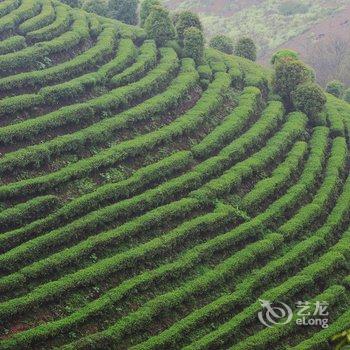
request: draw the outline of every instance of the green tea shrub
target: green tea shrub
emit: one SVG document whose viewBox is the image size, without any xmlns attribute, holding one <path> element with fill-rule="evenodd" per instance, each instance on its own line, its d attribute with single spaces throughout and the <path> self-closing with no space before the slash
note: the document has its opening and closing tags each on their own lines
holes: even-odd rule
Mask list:
<svg viewBox="0 0 350 350">
<path fill-rule="evenodd" d="M 298 60 L 299 58 L 299 53 L 293 50 L 287 49 L 283 49 L 274 53 L 274 54 L 271 59 L 271 64 L 274 65 L 286 58 L 288 58 Z"/>
<path fill-rule="evenodd" d="M 144 26 L 146 21 L 152 10 L 154 6 L 159 6 L 161 5 L 159 1 L 160 0 L 145 0 L 141 3 L 140 14 L 140 23 L 142 27 Z"/>
<path fill-rule="evenodd" d="M 349 88 L 345 90 L 344 93 L 343 98 L 346 102 L 350 103 L 350 88 Z"/>
<path fill-rule="evenodd" d="M 163 46 L 166 42 L 175 38 L 175 29 L 173 24 L 170 18 L 169 13 L 166 9 L 160 6 L 154 6 L 152 10 L 145 23 L 145 29 L 149 38 L 154 39 L 158 46 Z"/>
<path fill-rule="evenodd" d="M 328 83 L 326 87 L 326 91 L 331 94 L 338 98 L 340 98 L 343 96 L 345 88 L 344 84 L 338 80 L 333 80 Z"/>
<path fill-rule="evenodd" d="M 109 0 L 108 3 L 108 7 L 112 17 L 125 23 L 129 24 L 136 25 L 138 21 L 137 11 L 138 5 L 138 0 Z"/>
<path fill-rule="evenodd" d="M 292 93 L 292 97 L 294 108 L 308 115 L 310 119 L 313 124 L 317 124 L 317 114 L 321 113 L 327 101 L 326 95 L 320 86 L 316 84 L 311 82 L 307 82 L 298 86 L 296 90 Z"/>
<path fill-rule="evenodd" d="M 108 12 L 107 3 L 103 0 L 85 0 L 82 4 L 82 9 L 88 12 L 95 13 L 101 16 L 108 16 Z"/>
<path fill-rule="evenodd" d="M 79 0 L 59 0 L 63 3 L 68 5 L 72 7 L 78 7 L 79 5 Z"/>
<path fill-rule="evenodd" d="M 204 39 L 202 31 L 195 27 L 187 28 L 184 34 L 184 56 L 187 57 L 193 58 L 197 64 L 199 64 L 203 61 L 204 51 Z"/>
<path fill-rule="evenodd" d="M 256 61 L 257 57 L 257 49 L 255 44 L 252 39 L 248 38 L 241 38 L 236 44 L 234 48 L 234 54 L 238 56 L 243 57 L 252 61 Z"/>
<path fill-rule="evenodd" d="M 289 108 L 290 106 L 290 101 L 291 93 L 296 90 L 297 86 L 306 82 L 310 79 L 310 73 L 308 68 L 303 62 L 288 58 L 278 63 L 275 68 L 275 74 L 273 78 L 273 87 L 275 92 L 280 95 Z"/>
<path fill-rule="evenodd" d="M 176 19 L 175 26 L 179 40 L 182 42 L 184 39 L 186 30 L 190 28 L 194 27 L 202 31 L 202 25 L 198 16 L 198 15 L 195 14 L 189 11 L 184 11 L 178 14 L 177 13 Z"/>
<path fill-rule="evenodd" d="M 209 44 L 210 46 L 211 47 L 227 54 L 232 54 L 234 49 L 234 45 L 232 40 L 228 37 L 224 35 L 217 35 L 211 39 Z"/>
</svg>

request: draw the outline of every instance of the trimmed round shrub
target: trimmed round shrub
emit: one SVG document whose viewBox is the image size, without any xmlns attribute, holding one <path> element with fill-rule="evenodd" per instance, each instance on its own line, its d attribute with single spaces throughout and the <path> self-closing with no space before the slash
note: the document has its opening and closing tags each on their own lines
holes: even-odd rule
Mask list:
<svg viewBox="0 0 350 350">
<path fill-rule="evenodd" d="M 349 88 L 345 90 L 343 95 L 343 99 L 347 102 L 350 103 L 350 88 Z"/>
<path fill-rule="evenodd" d="M 189 11 L 184 11 L 179 13 L 174 17 L 175 21 L 175 26 L 179 40 L 182 42 L 184 40 L 185 32 L 188 29 L 194 27 L 202 31 L 202 25 L 198 16 L 198 15 L 195 14 Z"/>
<path fill-rule="evenodd" d="M 217 35 L 210 40 L 209 46 L 211 47 L 227 54 L 232 54 L 234 49 L 234 45 L 232 40 L 228 37 L 224 35 Z"/>
<path fill-rule="evenodd" d="M 282 60 L 288 58 L 292 59 L 299 60 L 299 53 L 293 50 L 287 49 L 283 49 L 274 53 L 271 59 L 271 64 L 274 65 L 281 61 Z"/>
<path fill-rule="evenodd" d="M 138 7 L 138 0 L 109 0 L 108 3 L 108 7 L 111 14 L 111 17 L 123 22 L 127 24 L 136 25 L 138 21 L 137 11 Z"/>
<path fill-rule="evenodd" d="M 293 104 L 295 109 L 307 114 L 312 122 L 317 123 L 318 114 L 322 112 L 327 101 L 326 95 L 322 89 L 319 85 L 312 82 L 308 82 L 298 86 L 292 94 L 292 98 Z"/>
<path fill-rule="evenodd" d="M 142 27 L 144 26 L 146 21 L 152 10 L 154 6 L 159 6 L 161 5 L 159 1 L 160 0 L 145 0 L 141 3 L 140 14 L 140 23 Z"/>
<path fill-rule="evenodd" d="M 256 61 L 257 57 L 257 49 L 255 44 L 252 39 L 248 38 L 241 38 L 236 44 L 234 48 L 234 54 L 238 56 L 243 57 L 252 61 Z"/>
<path fill-rule="evenodd" d="M 158 46 L 164 46 L 166 42 L 175 38 L 175 29 L 173 24 L 170 18 L 169 13 L 166 9 L 161 6 L 154 6 L 150 14 L 147 18 L 145 24 L 145 29 L 149 38 L 154 39 Z"/>
<path fill-rule="evenodd" d="M 286 104 L 290 107 L 290 101 L 291 93 L 296 90 L 297 86 L 304 83 L 310 80 L 310 70 L 303 62 L 292 59 L 287 58 L 279 62 L 275 67 L 275 72 L 273 80 L 273 88 L 275 93 L 280 95 Z"/>
<path fill-rule="evenodd" d="M 102 16 L 107 16 L 108 14 L 108 10 L 106 1 L 102 0 L 85 0 L 82 4 L 82 9 L 88 12 L 95 13 Z"/>
<path fill-rule="evenodd" d="M 184 46 L 183 53 L 185 57 L 189 57 L 193 59 L 198 64 L 202 63 L 204 54 L 204 39 L 202 31 L 195 27 L 187 28 L 184 34 Z"/>
<path fill-rule="evenodd" d="M 334 81 L 329 82 L 326 87 L 326 91 L 331 94 L 338 98 L 340 98 L 342 97 L 344 93 L 345 87 L 343 83 L 337 80 L 332 80 Z"/>
</svg>

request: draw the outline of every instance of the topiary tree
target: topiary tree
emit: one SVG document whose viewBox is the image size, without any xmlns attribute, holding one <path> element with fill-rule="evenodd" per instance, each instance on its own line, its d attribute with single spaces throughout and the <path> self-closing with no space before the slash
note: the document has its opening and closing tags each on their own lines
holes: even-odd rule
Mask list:
<svg viewBox="0 0 350 350">
<path fill-rule="evenodd" d="M 345 90 L 343 95 L 343 99 L 347 102 L 350 103 L 350 88 L 349 88 Z"/>
<path fill-rule="evenodd" d="M 224 35 L 217 35 L 210 40 L 209 46 L 220 51 L 228 54 L 232 54 L 234 49 L 234 45 L 232 40 L 228 37 Z"/>
<path fill-rule="evenodd" d="M 273 88 L 275 93 L 280 95 L 285 103 L 287 108 L 291 107 L 291 93 L 296 90 L 297 86 L 306 82 L 310 79 L 310 73 L 309 69 L 303 62 L 288 58 L 286 58 L 279 62 L 275 67 L 275 73 L 273 79 Z"/>
<path fill-rule="evenodd" d="M 345 87 L 343 83 L 337 80 L 332 80 L 334 81 L 329 82 L 326 87 L 326 91 L 336 97 L 340 98 L 342 97 L 344 93 Z"/>
<path fill-rule="evenodd" d="M 109 0 L 108 2 L 108 6 L 110 13 L 110 17 L 114 18 L 128 24 L 136 25 L 138 21 L 137 11 L 138 5 L 138 0 Z"/>
<path fill-rule="evenodd" d="M 96 13 L 97 14 L 103 16 L 108 16 L 108 9 L 106 1 L 102 0 L 86 0 L 82 2 L 82 9 L 88 12 Z"/>
<path fill-rule="evenodd" d="M 256 61 L 257 57 L 257 49 L 255 44 L 252 39 L 248 38 L 241 38 L 236 44 L 234 48 L 234 54 L 238 56 L 243 57 L 252 61 Z"/>
<path fill-rule="evenodd" d="M 151 11 L 150 15 L 147 18 L 145 24 L 145 29 L 149 38 L 155 40 L 158 46 L 163 46 L 166 42 L 175 38 L 175 29 L 173 24 L 170 18 L 169 13 L 166 9 L 160 6 L 154 6 Z"/>
<path fill-rule="evenodd" d="M 159 6 L 161 5 L 159 1 L 160 0 L 145 0 L 141 3 L 140 14 L 140 23 L 142 27 L 145 25 L 146 20 L 150 14 L 154 6 Z"/>
<path fill-rule="evenodd" d="M 175 16 L 175 25 L 178 37 L 181 42 L 183 42 L 185 34 L 185 31 L 190 28 L 194 27 L 202 31 L 202 25 L 198 16 L 198 15 L 195 14 L 189 11 L 183 11 Z"/>
<path fill-rule="evenodd" d="M 201 30 L 195 27 L 191 27 L 191 28 L 186 29 L 184 33 L 184 46 L 183 53 L 185 57 L 189 57 L 194 59 L 197 64 L 201 64 L 203 60 L 204 52 L 204 38 L 203 34 Z"/>
<path fill-rule="evenodd" d="M 299 60 L 299 53 L 293 50 L 287 49 L 283 49 L 274 53 L 271 59 L 271 64 L 274 65 L 286 58 L 294 59 L 295 60 Z"/>
<path fill-rule="evenodd" d="M 317 124 L 318 114 L 322 112 L 327 101 L 326 95 L 322 89 L 319 85 L 312 82 L 308 82 L 298 86 L 292 94 L 292 98 L 293 104 L 295 109 L 300 111 L 308 115 L 313 124 Z"/>
</svg>

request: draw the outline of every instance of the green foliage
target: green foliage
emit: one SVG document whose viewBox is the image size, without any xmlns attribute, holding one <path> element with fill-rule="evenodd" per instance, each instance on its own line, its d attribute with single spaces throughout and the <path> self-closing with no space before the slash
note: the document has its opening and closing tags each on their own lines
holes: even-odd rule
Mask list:
<svg viewBox="0 0 350 350">
<path fill-rule="evenodd" d="M 322 112 L 327 101 L 327 99 L 324 92 L 320 86 L 316 84 L 311 82 L 307 82 L 298 86 L 295 91 L 292 92 L 292 96 L 293 104 L 296 109 L 301 111 L 309 116 L 313 123 L 317 123 L 317 118 L 318 114 Z"/>
<path fill-rule="evenodd" d="M 342 97 L 344 93 L 345 87 L 343 83 L 337 80 L 332 80 L 334 81 L 329 82 L 326 87 L 326 91 L 331 94 L 338 98 L 340 98 Z"/>
<path fill-rule="evenodd" d="M 109 15 L 109 11 L 106 0 L 84 0 L 81 7 L 84 10 L 88 12 L 95 13 L 102 16 L 107 16 Z"/>
<path fill-rule="evenodd" d="M 331 101 L 327 101 L 325 112 L 326 112 L 326 120 L 328 121 L 327 125 L 329 125 L 331 131 L 331 135 L 332 137 L 345 136 L 345 128 L 342 115 L 341 114 L 335 104 Z"/>
<path fill-rule="evenodd" d="M 25 37 L 17 35 L 13 36 L 10 37 L 10 38 L 3 40 L 0 43 L 0 54 L 2 55 L 13 52 L 23 49 L 27 47 L 27 45 Z"/>
<path fill-rule="evenodd" d="M 20 25 L 18 29 L 21 34 L 25 34 L 34 31 L 51 24 L 54 20 L 55 20 L 56 16 L 55 10 L 53 4 L 50 2 L 44 2 L 40 14 L 27 20 Z"/>
<path fill-rule="evenodd" d="M 307 151 L 307 143 L 303 142 L 297 142 L 289 153 L 285 161 L 278 166 L 272 173 L 271 177 L 259 181 L 249 193 L 245 195 L 242 201 L 244 207 L 250 210 L 258 210 L 263 202 L 267 200 L 277 193 L 279 189 L 283 188 L 292 178 L 292 177 L 298 170 L 302 162 Z"/>
<path fill-rule="evenodd" d="M 277 64 L 286 59 L 290 59 L 299 60 L 299 53 L 295 52 L 297 51 L 287 49 L 283 49 L 281 50 L 280 50 L 275 53 L 274 54 L 271 59 L 271 64 L 273 65 Z"/>
<path fill-rule="evenodd" d="M 178 41 L 178 40 L 173 39 L 175 40 L 170 40 L 166 42 L 165 46 L 168 47 L 172 48 L 176 52 L 179 57 L 183 57 L 183 48 Z"/>
<path fill-rule="evenodd" d="M 183 63 L 182 72 L 170 87 L 162 94 L 158 95 L 137 107 L 131 109 L 122 114 L 106 120 L 85 129 L 85 132 L 74 134 L 68 134 L 59 140 L 55 139 L 28 149 L 18 150 L 22 155 L 18 153 L 2 159 L 1 169 L 14 169 L 19 166 L 27 165 L 33 161 L 38 164 L 49 157 L 65 152 L 70 149 L 78 149 L 88 144 L 92 145 L 112 138 L 116 131 L 121 129 L 130 123 L 143 120 L 165 112 L 166 108 L 174 108 L 177 104 L 178 99 L 187 95 L 190 89 L 196 85 L 199 77 L 193 66 L 193 61 L 189 59 L 185 59 Z M 108 163 L 111 161 L 109 152 L 95 157 L 96 162 L 92 159 L 91 163 L 87 167 L 84 161 L 79 165 L 78 163 L 70 168 L 63 171 L 34 179 L 24 181 L 13 187 L 3 187 L 0 191 L 0 196 L 6 198 L 10 193 L 29 194 L 38 187 L 45 188 L 50 188 L 62 180 L 77 176 L 80 172 L 81 176 L 87 171 L 92 171 L 95 167 L 102 165 L 101 161 Z M 135 84 L 131 87 L 137 91 L 145 89 L 144 91 L 154 91 L 154 86 L 150 85 L 150 81 L 154 81 L 154 79 L 168 79 L 165 72 L 177 68 L 177 63 L 175 58 L 172 54 L 169 61 L 164 65 L 160 67 L 155 77 L 146 77 L 141 84 Z M 140 150 L 147 145 L 151 147 L 158 134 L 154 133 L 154 139 L 141 138 L 134 140 Z M 125 157 L 126 155 L 124 148 L 129 149 L 128 144 L 116 145 L 113 154 Z M 91 109 L 81 109 L 81 115 L 91 116 Z M 168 134 L 159 133 L 165 137 L 169 137 L 173 134 L 171 128 Z M 34 159 L 25 156 L 29 152 L 34 155 Z M 129 150 L 133 152 L 138 152 L 134 148 Z M 124 93 L 130 93 L 129 87 Z M 80 116 L 75 110 L 75 116 Z M 112 102 L 114 93 L 110 97 Z M 63 118 L 67 118 L 66 114 Z M 117 150 L 121 147 L 120 151 Z"/>
<path fill-rule="evenodd" d="M 111 17 L 121 21 L 127 24 L 129 24 L 136 25 L 138 21 L 137 11 L 139 0 L 108 0 L 108 9 L 111 13 Z"/>
<path fill-rule="evenodd" d="M 129 67 L 122 72 L 118 74 L 111 78 L 110 83 L 112 85 L 115 87 L 123 85 L 129 84 L 142 78 L 142 76 L 146 74 L 150 69 L 156 65 L 157 61 L 157 49 L 155 44 L 153 40 L 149 40 L 144 42 L 144 43 L 140 49 L 140 53 L 135 64 Z"/>
<path fill-rule="evenodd" d="M 213 76 L 213 73 L 209 65 L 201 65 L 199 66 L 198 66 L 197 70 L 199 74 L 201 80 L 202 79 L 211 81 Z"/>
<path fill-rule="evenodd" d="M 72 7 L 79 7 L 80 3 L 79 4 L 79 0 L 59 0 L 63 3 L 68 5 Z"/>
<path fill-rule="evenodd" d="M 140 17 L 140 23 L 142 27 L 144 26 L 147 19 L 151 12 L 153 7 L 156 6 L 160 6 L 161 4 L 159 0 L 145 0 L 141 2 Z"/>
<path fill-rule="evenodd" d="M 138 96 L 138 98 L 153 90 L 158 86 L 164 84 L 171 77 L 178 67 L 179 62 L 175 52 L 171 49 L 163 49 L 162 50 L 162 59 L 154 74 L 146 76 L 145 78 L 133 84 L 129 84 L 122 88 L 113 90 L 87 103 L 81 103 L 63 107 L 61 109 L 34 119 L 29 119 L 21 123 L 21 127 L 12 125 L 8 125 L 0 130 L 0 138 L 5 137 L 7 142 L 12 142 L 17 139 L 30 139 L 42 131 L 47 130 L 53 125 L 65 125 L 72 122 L 77 123 L 90 118 L 94 114 L 98 115 L 102 111 L 112 111 L 119 108 Z M 45 147 L 46 151 L 42 150 L 38 152 L 42 155 L 50 150 Z M 65 94 L 66 84 L 64 89 L 59 89 Z M 48 98 L 51 93 L 45 93 Z M 50 91 L 51 87 L 46 88 Z"/>
<path fill-rule="evenodd" d="M 310 5 L 306 3 L 303 3 L 299 0 L 284 0 L 279 6 L 279 10 L 282 15 L 287 16 L 292 16 L 298 14 L 303 14 L 309 11 Z"/>
<path fill-rule="evenodd" d="M 69 12 L 66 7 L 62 6 L 56 6 L 56 19 L 52 23 L 45 27 L 43 27 L 28 33 L 26 37 L 31 42 L 49 41 L 67 31 L 71 22 L 71 16 Z"/>
<path fill-rule="evenodd" d="M 185 38 L 185 33 L 187 29 L 192 28 L 196 28 L 201 31 L 203 30 L 202 25 L 198 16 L 198 15 L 189 11 L 184 11 L 177 14 L 176 13 L 175 22 L 175 26 L 179 40 L 183 42 Z"/>
<path fill-rule="evenodd" d="M 310 77 L 309 69 L 305 64 L 300 61 L 288 58 L 284 59 L 275 66 L 275 73 L 273 79 L 273 86 L 275 93 L 279 94 L 283 99 L 289 108 L 291 101 L 291 95 L 296 89 L 299 85 L 304 83 L 308 81 Z"/>
<path fill-rule="evenodd" d="M 343 98 L 346 102 L 350 103 L 350 88 L 346 89 L 345 89 L 344 93 Z"/>
<path fill-rule="evenodd" d="M 204 158 L 221 148 L 225 142 L 240 134 L 249 120 L 260 108 L 262 103 L 260 90 L 254 87 L 246 87 L 239 98 L 238 105 L 233 111 L 232 113 L 227 116 L 220 126 L 219 126 L 202 140 L 199 144 L 193 147 L 193 152 L 197 157 Z M 277 113 L 278 108 L 274 109 Z M 244 148 L 241 146 L 240 150 Z M 279 115 L 281 114 L 275 113 Z"/>
<path fill-rule="evenodd" d="M 66 6 L 54 0 L 5 0 L 0 2 L 0 27 L 3 39 L 0 44 L 0 150 L 0 295 L 0 320 L 6 327 L 0 340 L 0 348 L 11 350 L 46 347 L 52 344 L 63 349 L 112 348 L 125 342 L 136 350 L 184 348 L 214 349 L 232 345 L 237 350 L 273 348 L 282 339 L 299 350 L 321 348 L 331 336 L 349 328 L 348 294 L 345 290 L 349 285 L 350 231 L 344 232 L 349 224 L 350 203 L 350 179 L 348 175 L 350 106 L 329 94 L 321 114 L 324 125 L 312 128 L 306 115 L 300 111 L 289 113 L 281 98 L 269 90 L 271 71 L 245 58 L 226 54 L 208 47 L 203 58 L 204 34 L 195 26 L 186 29 L 183 41 L 164 40 L 165 47 L 159 48 L 154 40 L 147 40 L 145 30 Z M 256 299 L 288 301 L 308 298 L 310 289 L 314 298 L 331 302 L 332 322 L 328 329 L 312 329 L 306 334 L 299 333 L 295 322 L 279 327 L 258 328 L 246 336 L 244 327 L 255 322 L 262 305 Z M 312 83 L 310 68 L 298 66 L 280 77 L 297 108 L 314 113 L 323 100 L 319 88 Z M 157 323 L 165 314 L 170 324 L 155 334 L 139 338 L 146 325 Z M 63 311 L 43 323 L 36 320 L 48 305 L 59 305 L 62 298 Z M 293 55 L 282 55 L 275 61 L 276 77 L 280 65 L 301 64 Z M 185 302 L 189 311 L 173 319 L 172 310 L 182 310 Z M 85 328 L 97 319 L 104 323 L 102 328 Z M 18 331 L 12 325 L 23 323 L 29 326 Z M 118 314 L 109 320 L 111 310 Z M 183 51 L 192 58 L 181 58 Z"/>
<path fill-rule="evenodd" d="M 248 38 L 242 38 L 240 39 L 239 39 L 234 48 L 234 54 L 238 56 L 243 57 L 252 61 L 256 61 L 257 57 L 257 49 L 255 44 L 252 39 Z"/>
<path fill-rule="evenodd" d="M 1 227 L 0 232 L 3 232 L 12 228 L 22 226 L 30 222 L 33 217 L 40 217 L 48 213 L 57 207 L 59 203 L 58 198 L 49 194 L 48 196 L 38 197 L 25 203 L 18 204 L 18 205 L 5 210 L 1 211 L 0 216 L 0 223 Z"/>
<path fill-rule="evenodd" d="M 191 28 L 186 29 L 184 33 L 183 49 L 183 53 L 185 57 L 189 57 L 193 59 L 197 64 L 201 64 L 203 62 L 204 50 L 204 37 L 202 31 L 195 27 L 191 27 Z"/>
<path fill-rule="evenodd" d="M 332 337 L 332 341 L 335 345 L 335 350 L 348 350 L 350 345 L 350 330 L 344 330 L 344 331 Z M 347 278 L 347 281 L 350 281 L 349 275 Z"/>
<path fill-rule="evenodd" d="M 232 54 L 234 49 L 234 45 L 232 40 L 228 37 L 224 35 L 217 35 L 211 39 L 209 44 L 210 46 L 211 47 L 220 51 L 228 54 Z"/>
<path fill-rule="evenodd" d="M 160 6 L 153 6 L 152 10 L 145 23 L 145 29 L 149 38 L 155 40 L 158 46 L 163 46 L 166 42 L 175 38 L 175 29 L 173 24 L 170 18 L 169 13 L 166 9 Z"/>
</svg>

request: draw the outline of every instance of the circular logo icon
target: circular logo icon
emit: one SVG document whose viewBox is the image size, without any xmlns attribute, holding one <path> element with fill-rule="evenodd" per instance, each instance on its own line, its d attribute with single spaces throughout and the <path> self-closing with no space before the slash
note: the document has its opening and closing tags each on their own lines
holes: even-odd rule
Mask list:
<svg viewBox="0 0 350 350">
<path fill-rule="evenodd" d="M 290 323 L 293 317 L 293 312 L 291 308 L 287 304 L 280 302 L 275 303 L 271 303 L 270 301 L 258 299 L 263 309 L 263 310 L 258 313 L 258 317 L 261 323 L 267 327 L 271 328 L 275 325 L 284 325 Z"/>
</svg>

